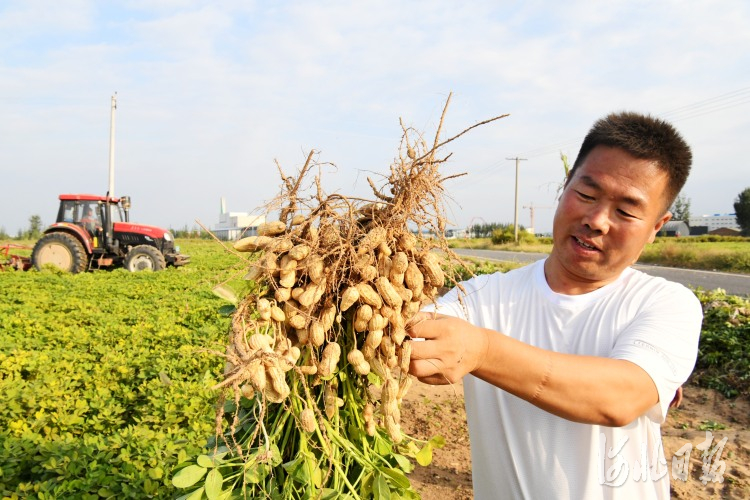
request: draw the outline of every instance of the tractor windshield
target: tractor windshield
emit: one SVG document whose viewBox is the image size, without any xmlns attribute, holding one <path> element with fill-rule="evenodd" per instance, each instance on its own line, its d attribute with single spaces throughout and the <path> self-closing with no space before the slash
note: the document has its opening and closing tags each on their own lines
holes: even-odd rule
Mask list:
<svg viewBox="0 0 750 500">
<path fill-rule="evenodd" d="M 126 222 L 127 220 L 124 215 L 123 207 L 119 204 L 115 205 L 116 204 L 112 204 L 112 216 L 113 222 Z"/>
<path fill-rule="evenodd" d="M 58 222 L 66 222 L 75 224 L 83 227 L 93 234 L 102 228 L 102 217 L 98 201 L 86 200 L 62 200 L 58 217 Z"/>
<path fill-rule="evenodd" d="M 105 211 L 107 210 L 107 207 L 109 207 L 112 220 L 112 223 L 122 222 L 125 220 L 123 214 L 123 210 L 120 204 L 112 203 L 102 205 L 102 210 Z M 110 216 L 107 213 L 103 213 L 103 216 L 105 219 Z"/>
<path fill-rule="evenodd" d="M 58 215 L 58 222 L 66 222 L 83 225 L 88 222 L 100 222 L 98 203 L 95 201 L 71 200 L 65 200 L 61 202 L 60 211 Z"/>
</svg>

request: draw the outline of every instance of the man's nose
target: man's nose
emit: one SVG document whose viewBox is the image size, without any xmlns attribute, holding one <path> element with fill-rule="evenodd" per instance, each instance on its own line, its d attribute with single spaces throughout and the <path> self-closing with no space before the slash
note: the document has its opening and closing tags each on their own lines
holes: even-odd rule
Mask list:
<svg viewBox="0 0 750 500">
<path fill-rule="evenodd" d="M 610 225 L 610 216 L 608 208 L 600 204 L 595 204 L 590 206 L 581 222 L 592 231 L 604 234 L 608 232 Z"/>
</svg>

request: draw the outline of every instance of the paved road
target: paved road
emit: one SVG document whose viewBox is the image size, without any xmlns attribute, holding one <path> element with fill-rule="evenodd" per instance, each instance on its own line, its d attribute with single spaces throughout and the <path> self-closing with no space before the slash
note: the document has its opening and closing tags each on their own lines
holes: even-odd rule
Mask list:
<svg viewBox="0 0 750 500">
<path fill-rule="evenodd" d="M 709 290 L 720 288 L 726 290 L 728 294 L 743 296 L 750 296 L 750 275 L 734 274 L 721 272 L 692 270 L 637 264 L 635 268 L 652 275 L 662 277 L 695 288 L 699 287 Z M 544 258 L 548 254 L 489 250 L 453 249 L 457 254 L 491 260 L 523 262 L 532 262 Z"/>
</svg>

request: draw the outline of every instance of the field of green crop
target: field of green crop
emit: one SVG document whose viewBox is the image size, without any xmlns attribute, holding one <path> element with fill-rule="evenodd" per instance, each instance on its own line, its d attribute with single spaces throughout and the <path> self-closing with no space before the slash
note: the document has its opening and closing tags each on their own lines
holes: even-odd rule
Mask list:
<svg viewBox="0 0 750 500">
<path fill-rule="evenodd" d="M 174 494 L 170 474 L 175 465 L 198 452 L 214 428 L 214 395 L 207 389 L 218 380 L 224 367 L 219 358 L 206 352 L 211 349 L 222 350 L 228 319 L 217 313 L 224 303 L 210 291 L 214 284 L 231 276 L 228 271 L 239 261 L 211 241 L 182 242 L 183 251 L 193 256 L 191 265 L 158 273 L 129 273 L 121 269 L 73 275 L 50 272 L 0 272 L 0 498 L 168 498 Z"/>
<path fill-rule="evenodd" d="M 195 459 L 213 433 L 215 394 L 208 389 L 222 377 L 223 360 L 211 351 L 223 351 L 229 319 L 218 312 L 226 303 L 211 292 L 214 285 L 227 281 L 237 289 L 243 272 L 239 260 L 213 241 L 181 240 L 181 247 L 193 260 L 188 266 L 157 273 L 129 273 L 121 269 L 70 275 L 50 271 L 0 272 L 0 498 L 171 498 L 179 494 L 171 482 L 176 465 Z M 731 396 L 749 394 L 750 385 L 750 302 L 717 292 L 698 293 L 707 313 L 695 381 Z M 477 273 L 493 272 L 496 267 L 481 263 L 471 270 Z"/>
</svg>

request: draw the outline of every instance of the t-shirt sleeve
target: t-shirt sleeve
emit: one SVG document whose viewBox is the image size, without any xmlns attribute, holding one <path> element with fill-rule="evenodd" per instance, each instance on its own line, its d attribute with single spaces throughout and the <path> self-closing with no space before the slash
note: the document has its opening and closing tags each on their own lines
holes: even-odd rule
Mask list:
<svg viewBox="0 0 750 500">
<path fill-rule="evenodd" d="M 700 302 L 692 292 L 681 285 L 667 282 L 666 285 L 652 294 L 643 309 L 618 337 L 611 355 L 612 358 L 627 360 L 636 364 L 647 372 L 656 386 L 660 401 L 647 412 L 647 417 L 656 422 L 663 422 L 666 417 L 669 405 L 678 389 L 689 377 L 695 365 L 702 322 L 702 310 Z"/>
</svg>

